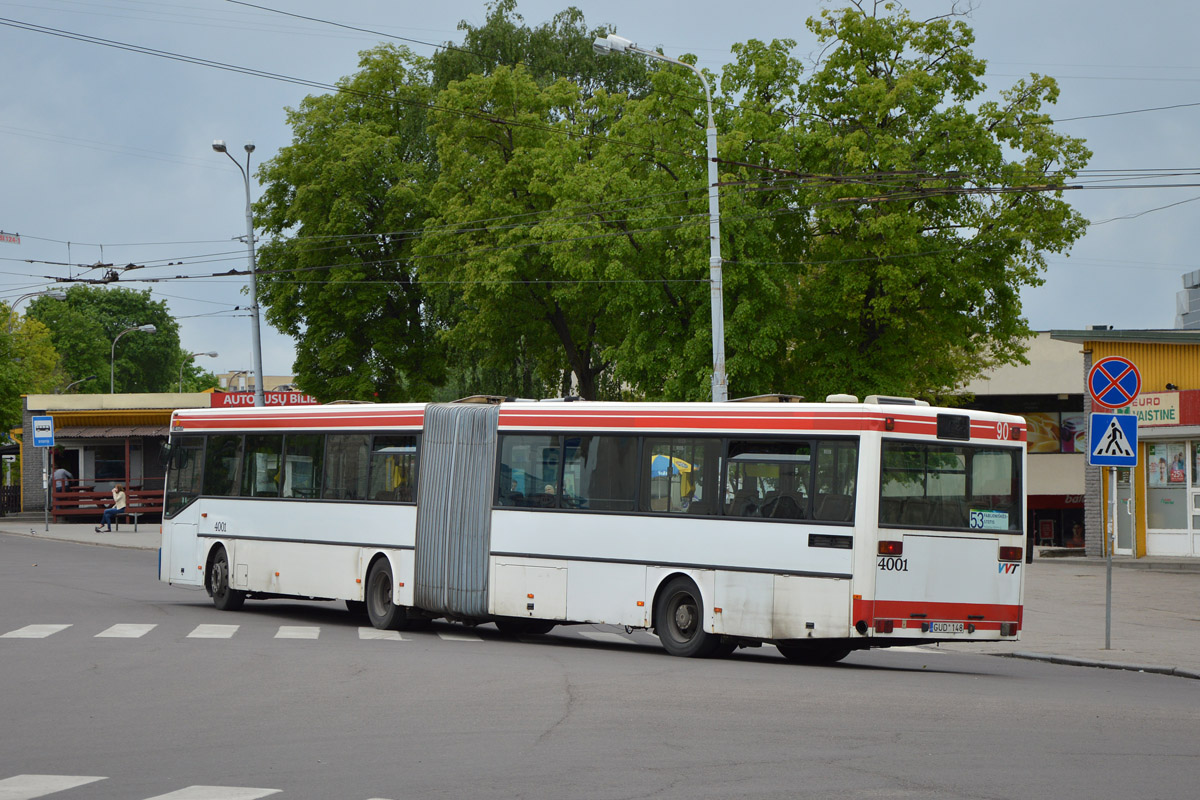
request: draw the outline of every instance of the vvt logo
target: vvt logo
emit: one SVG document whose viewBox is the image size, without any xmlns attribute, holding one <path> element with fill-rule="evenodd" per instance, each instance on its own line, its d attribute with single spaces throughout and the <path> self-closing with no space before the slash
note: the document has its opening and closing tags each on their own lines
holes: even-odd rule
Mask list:
<svg viewBox="0 0 1200 800">
<path fill-rule="evenodd" d="M 1018 563 L 1000 563 L 998 566 L 998 573 L 1003 574 L 1015 574 L 1020 566 Z"/>
</svg>

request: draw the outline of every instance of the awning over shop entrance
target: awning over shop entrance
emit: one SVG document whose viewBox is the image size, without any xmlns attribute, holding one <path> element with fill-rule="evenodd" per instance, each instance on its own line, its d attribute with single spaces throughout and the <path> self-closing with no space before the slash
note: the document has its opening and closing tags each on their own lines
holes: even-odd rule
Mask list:
<svg viewBox="0 0 1200 800">
<path fill-rule="evenodd" d="M 164 437 L 168 435 L 168 425 L 98 426 L 90 426 L 61 426 L 55 431 L 56 439 L 118 438 L 158 436 Z"/>
</svg>

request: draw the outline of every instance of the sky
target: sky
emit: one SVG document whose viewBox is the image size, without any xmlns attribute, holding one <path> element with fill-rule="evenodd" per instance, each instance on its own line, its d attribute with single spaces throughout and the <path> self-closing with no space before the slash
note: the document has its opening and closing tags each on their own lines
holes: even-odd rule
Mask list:
<svg viewBox="0 0 1200 800">
<path fill-rule="evenodd" d="M 0 297 L 11 303 L 29 293 L 64 286 L 55 279 L 101 277 L 94 264 L 144 265 L 122 273 L 118 286 L 150 290 L 179 320 L 184 349 L 220 355 L 197 357 L 199 367 L 218 373 L 251 369 L 251 324 L 245 276 L 138 282 L 139 278 L 205 275 L 245 269 L 245 184 L 236 166 L 211 148 L 221 138 L 244 165 L 244 143 L 254 142 L 251 171 L 292 140 L 285 112 L 319 89 L 82 41 L 63 32 L 326 84 L 356 72 L 359 52 L 385 40 L 376 33 L 364 33 L 220 0 L 0 0 L 0 153 L 0 232 Z M 1026 0 L 977 0 L 956 5 L 976 35 L 975 54 L 987 61 L 988 97 L 1032 72 L 1054 75 L 1062 89 L 1058 105 L 1050 110 L 1059 130 L 1086 139 L 1094 154 L 1080 189 L 1066 195 L 1092 225 L 1068 256 L 1050 254 L 1044 285 L 1023 292 L 1024 313 L 1035 330 L 1078 329 L 1099 323 L 1121 329 L 1173 328 L 1182 274 L 1198 269 L 1199 159 L 1193 153 L 1200 114 L 1200 61 L 1193 39 L 1200 26 L 1200 3 L 1166 0 L 1150 4 L 1097 0 L 1085 4 Z M 793 38 L 797 57 L 809 64 L 818 52 L 804 20 L 837 3 L 797 0 L 650 2 L 644 0 L 575 1 L 590 26 L 607 25 L 644 47 L 661 47 L 667 55 L 696 54 L 701 66 L 718 72 L 730 59 L 730 45 L 750 39 Z M 257 5 L 428 43 L 460 42 L 459 20 L 483 24 L 487 3 L 422 0 L 255 0 Z M 262 320 L 263 373 L 291 375 L 294 343 Z M 519 0 L 518 11 L 531 26 L 547 21 L 571 3 Z M 956 7 L 944 0 L 912 0 L 906 5 L 917 19 L 941 15 Z M 430 55 L 434 46 L 407 42 L 416 53 Z M 57 35 L 12 26 L 13 22 L 52 29 Z M 251 195 L 257 200 L 262 188 L 252 180 Z"/>
</svg>

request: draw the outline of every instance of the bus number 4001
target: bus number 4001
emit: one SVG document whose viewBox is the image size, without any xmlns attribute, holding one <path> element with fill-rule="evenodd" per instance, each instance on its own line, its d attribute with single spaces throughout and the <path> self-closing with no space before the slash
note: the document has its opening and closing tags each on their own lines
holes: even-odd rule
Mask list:
<svg viewBox="0 0 1200 800">
<path fill-rule="evenodd" d="M 885 571 L 897 571 L 908 572 L 907 558 L 888 557 L 879 559 L 878 566 L 879 569 Z"/>
</svg>

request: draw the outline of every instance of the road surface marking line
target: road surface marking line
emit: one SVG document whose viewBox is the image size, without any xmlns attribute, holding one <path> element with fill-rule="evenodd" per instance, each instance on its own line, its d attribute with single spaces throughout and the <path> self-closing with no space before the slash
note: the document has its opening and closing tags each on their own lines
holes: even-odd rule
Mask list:
<svg viewBox="0 0 1200 800">
<path fill-rule="evenodd" d="M 96 635 L 94 638 L 140 638 L 158 625 L 155 624 L 116 624 Z"/>
<path fill-rule="evenodd" d="M 24 638 L 28 639 L 41 638 L 45 638 L 72 626 L 69 624 L 34 624 L 0 635 L 0 638 Z M 0 800 L 4 800 L 2 795 Z"/>
<path fill-rule="evenodd" d="M 107 779 L 101 776 L 84 776 L 37 774 L 21 774 L 0 781 L 0 800 L 30 800 Z"/>
<path fill-rule="evenodd" d="M 483 640 L 478 635 L 471 633 L 452 631 L 437 631 L 437 634 L 440 639 L 447 641 L 463 641 L 478 642 Z"/>
<path fill-rule="evenodd" d="M 281 639 L 310 639 L 314 640 L 319 638 L 320 626 L 280 626 L 274 638 Z"/>
<path fill-rule="evenodd" d="M 599 642 L 627 644 L 631 644 L 635 643 L 632 638 L 619 634 L 609 632 L 591 631 L 581 631 L 580 635 L 586 638 Z"/>
<path fill-rule="evenodd" d="M 233 637 L 239 627 L 238 625 L 216 624 L 199 624 L 192 632 L 188 634 L 187 638 L 229 639 Z"/>
<path fill-rule="evenodd" d="M 398 631 L 386 630 L 380 630 L 369 627 L 358 627 L 359 640 L 404 640 Z"/>
<path fill-rule="evenodd" d="M 195 785 L 176 791 L 146 799 L 149 800 L 253 800 L 277 793 L 283 790 L 258 788 Z"/>
</svg>

